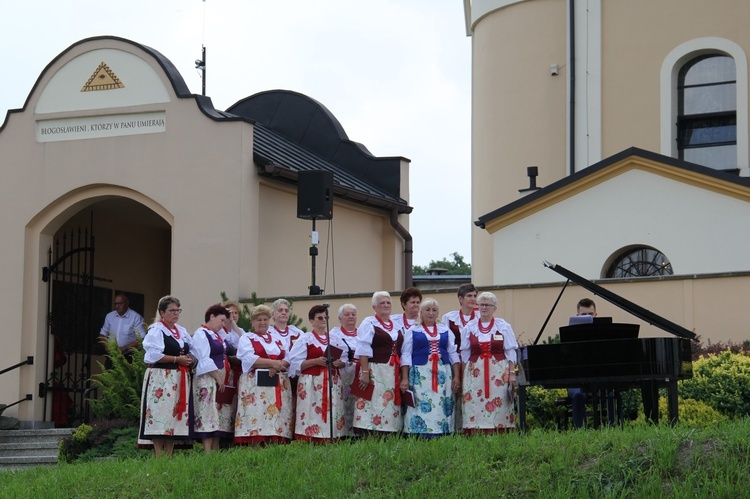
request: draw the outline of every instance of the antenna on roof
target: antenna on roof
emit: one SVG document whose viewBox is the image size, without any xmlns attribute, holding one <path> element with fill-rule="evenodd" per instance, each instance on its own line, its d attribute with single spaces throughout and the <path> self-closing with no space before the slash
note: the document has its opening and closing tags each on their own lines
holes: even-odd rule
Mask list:
<svg viewBox="0 0 750 499">
<path fill-rule="evenodd" d="M 206 0 L 202 0 L 204 4 L 203 22 L 202 45 L 202 54 L 201 59 L 195 59 L 195 68 L 201 71 L 202 89 L 202 95 L 205 96 L 206 94 L 206 56 L 205 35 L 206 13 L 206 5 L 205 7 Z"/>
</svg>

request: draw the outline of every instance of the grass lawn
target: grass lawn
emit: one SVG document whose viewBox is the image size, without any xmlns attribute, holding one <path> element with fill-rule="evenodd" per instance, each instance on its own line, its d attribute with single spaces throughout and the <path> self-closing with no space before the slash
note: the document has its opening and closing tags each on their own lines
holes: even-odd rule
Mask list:
<svg viewBox="0 0 750 499">
<path fill-rule="evenodd" d="M 207 456 L 199 451 L 178 453 L 172 458 L 112 459 L 0 474 L 0 497 L 16 498 L 59 497 L 260 497 L 541 497 L 750 497 L 750 418 L 703 429 L 663 426 L 561 432 L 534 430 L 527 433 L 478 437 L 451 436 L 436 440 L 396 438 L 347 442 L 317 446 L 301 443 L 257 449 L 240 447 Z"/>
</svg>

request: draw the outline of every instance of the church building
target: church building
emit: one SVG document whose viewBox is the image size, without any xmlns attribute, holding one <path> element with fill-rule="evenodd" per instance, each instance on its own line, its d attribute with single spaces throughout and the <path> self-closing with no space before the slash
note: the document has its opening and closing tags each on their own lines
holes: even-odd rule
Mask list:
<svg viewBox="0 0 750 499">
<path fill-rule="evenodd" d="M 6 321 L 1 334 L 0 368 L 32 361 L 1 375 L 0 404 L 33 397 L 9 408 L 5 415 L 28 421 L 49 421 L 52 407 L 70 403 L 80 413 L 100 353 L 96 342 L 104 315 L 112 309 L 114 293 L 126 292 L 133 308 L 152 321 L 159 298 L 170 293 L 182 301 L 182 322 L 190 329 L 203 322 L 203 312 L 225 292 L 232 299 L 306 295 L 319 287 L 325 293 L 360 293 L 380 289 L 400 289 L 411 282 L 411 236 L 409 232 L 409 160 L 402 157 L 374 157 L 363 145 L 349 139 L 341 123 L 319 101 L 289 90 L 270 90 L 240 100 L 225 112 L 214 108 L 209 97 L 191 94 L 172 63 L 156 50 L 122 38 L 103 36 L 82 40 L 65 49 L 43 69 L 22 108 L 9 110 L 0 127 L 0 210 L 3 214 L 0 273 L 3 286 L 0 310 Z M 313 246 L 318 254 L 315 268 L 311 256 Z M 300 204 L 299 189 L 309 206 Z"/>
</svg>

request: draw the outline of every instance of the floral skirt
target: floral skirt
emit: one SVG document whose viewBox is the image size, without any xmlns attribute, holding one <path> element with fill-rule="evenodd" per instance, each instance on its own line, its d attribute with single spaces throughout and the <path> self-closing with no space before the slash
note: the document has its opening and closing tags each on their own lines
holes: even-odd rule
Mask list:
<svg viewBox="0 0 750 499">
<path fill-rule="evenodd" d="M 508 384 L 509 374 L 509 361 L 505 359 L 498 361 L 493 356 L 489 360 L 489 393 L 487 393 L 485 379 L 485 360 L 480 358 L 475 362 L 465 363 L 463 375 L 463 415 L 463 430 L 488 430 L 503 431 L 510 428 L 515 428 L 515 420 L 513 394 Z"/>
<path fill-rule="evenodd" d="M 330 416 L 329 409 L 323 408 L 322 404 L 324 391 L 328 398 L 328 383 L 324 381 L 324 375 L 300 374 L 298 378 L 295 426 L 295 439 L 304 440 L 321 440 L 330 439 Z M 334 376 L 334 381 L 332 389 L 332 401 L 333 417 L 333 426 L 334 438 L 340 438 L 344 436 L 345 423 L 344 412 L 344 402 L 342 388 L 342 381 L 340 376 Z"/>
<path fill-rule="evenodd" d="M 437 367 L 438 392 L 432 390 L 432 363 L 420 366 L 409 366 L 409 386 L 415 396 L 416 407 L 407 406 L 404 421 L 404 433 L 427 435 L 440 435 L 452 433 L 455 429 L 454 420 L 454 398 L 451 390 L 452 380 L 452 369 L 450 365 L 440 362 Z"/>
<path fill-rule="evenodd" d="M 180 370 L 174 369 L 149 368 L 145 371 L 141 401 L 140 439 L 176 439 L 189 437 L 189 425 L 188 402 L 185 407 L 185 411 L 177 414 L 177 407 L 180 390 L 181 376 Z M 186 397 L 189 399 L 191 395 L 190 377 L 189 373 L 185 378 Z M 147 442 L 139 442 L 140 446 Z"/>
<path fill-rule="evenodd" d="M 277 401 L 277 387 L 258 386 L 255 371 L 253 370 L 248 373 L 243 373 L 240 377 L 237 389 L 237 409 L 235 419 L 234 444 L 243 444 L 287 441 L 291 439 L 293 434 L 293 416 L 294 412 L 290 380 L 286 373 L 279 373 L 280 393 L 280 399 Z"/>
<path fill-rule="evenodd" d="M 401 406 L 395 405 L 395 392 L 398 388 L 395 384 L 394 366 L 384 363 L 371 363 L 369 364 L 371 372 L 371 381 L 374 385 L 372 399 L 368 401 L 360 397 L 356 397 L 355 402 L 353 427 L 369 431 L 388 432 L 398 432 L 402 430 L 403 420 Z"/>
<path fill-rule="evenodd" d="M 232 437 L 234 430 L 234 420 L 236 409 L 236 400 L 228 404 L 219 404 L 215 401 L 218 385 L 210 373 L 194 376 L 193 385 L 192 411 L 193 424 L 191 436 L 195 438 Z M 224 379 L 226 370 L 221 369 L 218 374 Z"/>
<path fill-rule="evenodd" d="M 354 435 L 352 427 L 354 418 L 355 397 L 351 395 L 351 385 L 354 381 L 356 366 L 358 364 L 352 363 L 345 367 L 339 370 L 341 378 L 343 401 L 344 399 L 344 427 L 342 431 L 342 436 L 347 437 Z"/>
</svg>

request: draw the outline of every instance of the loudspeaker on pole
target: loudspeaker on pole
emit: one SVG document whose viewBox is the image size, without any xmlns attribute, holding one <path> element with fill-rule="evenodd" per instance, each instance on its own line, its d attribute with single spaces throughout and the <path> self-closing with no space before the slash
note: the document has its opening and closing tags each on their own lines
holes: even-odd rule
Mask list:
<svg viewBox="0 0 750 499">
<path fill-rule="evenodd" d="M 333 173 L 327 171 L 317 170 L 315 171 L 300 171 L 298 174 L 298 180 L 297 217 L 303 219 L 322 219 L 331 220 L 333 207 Z"/>
</svg>

